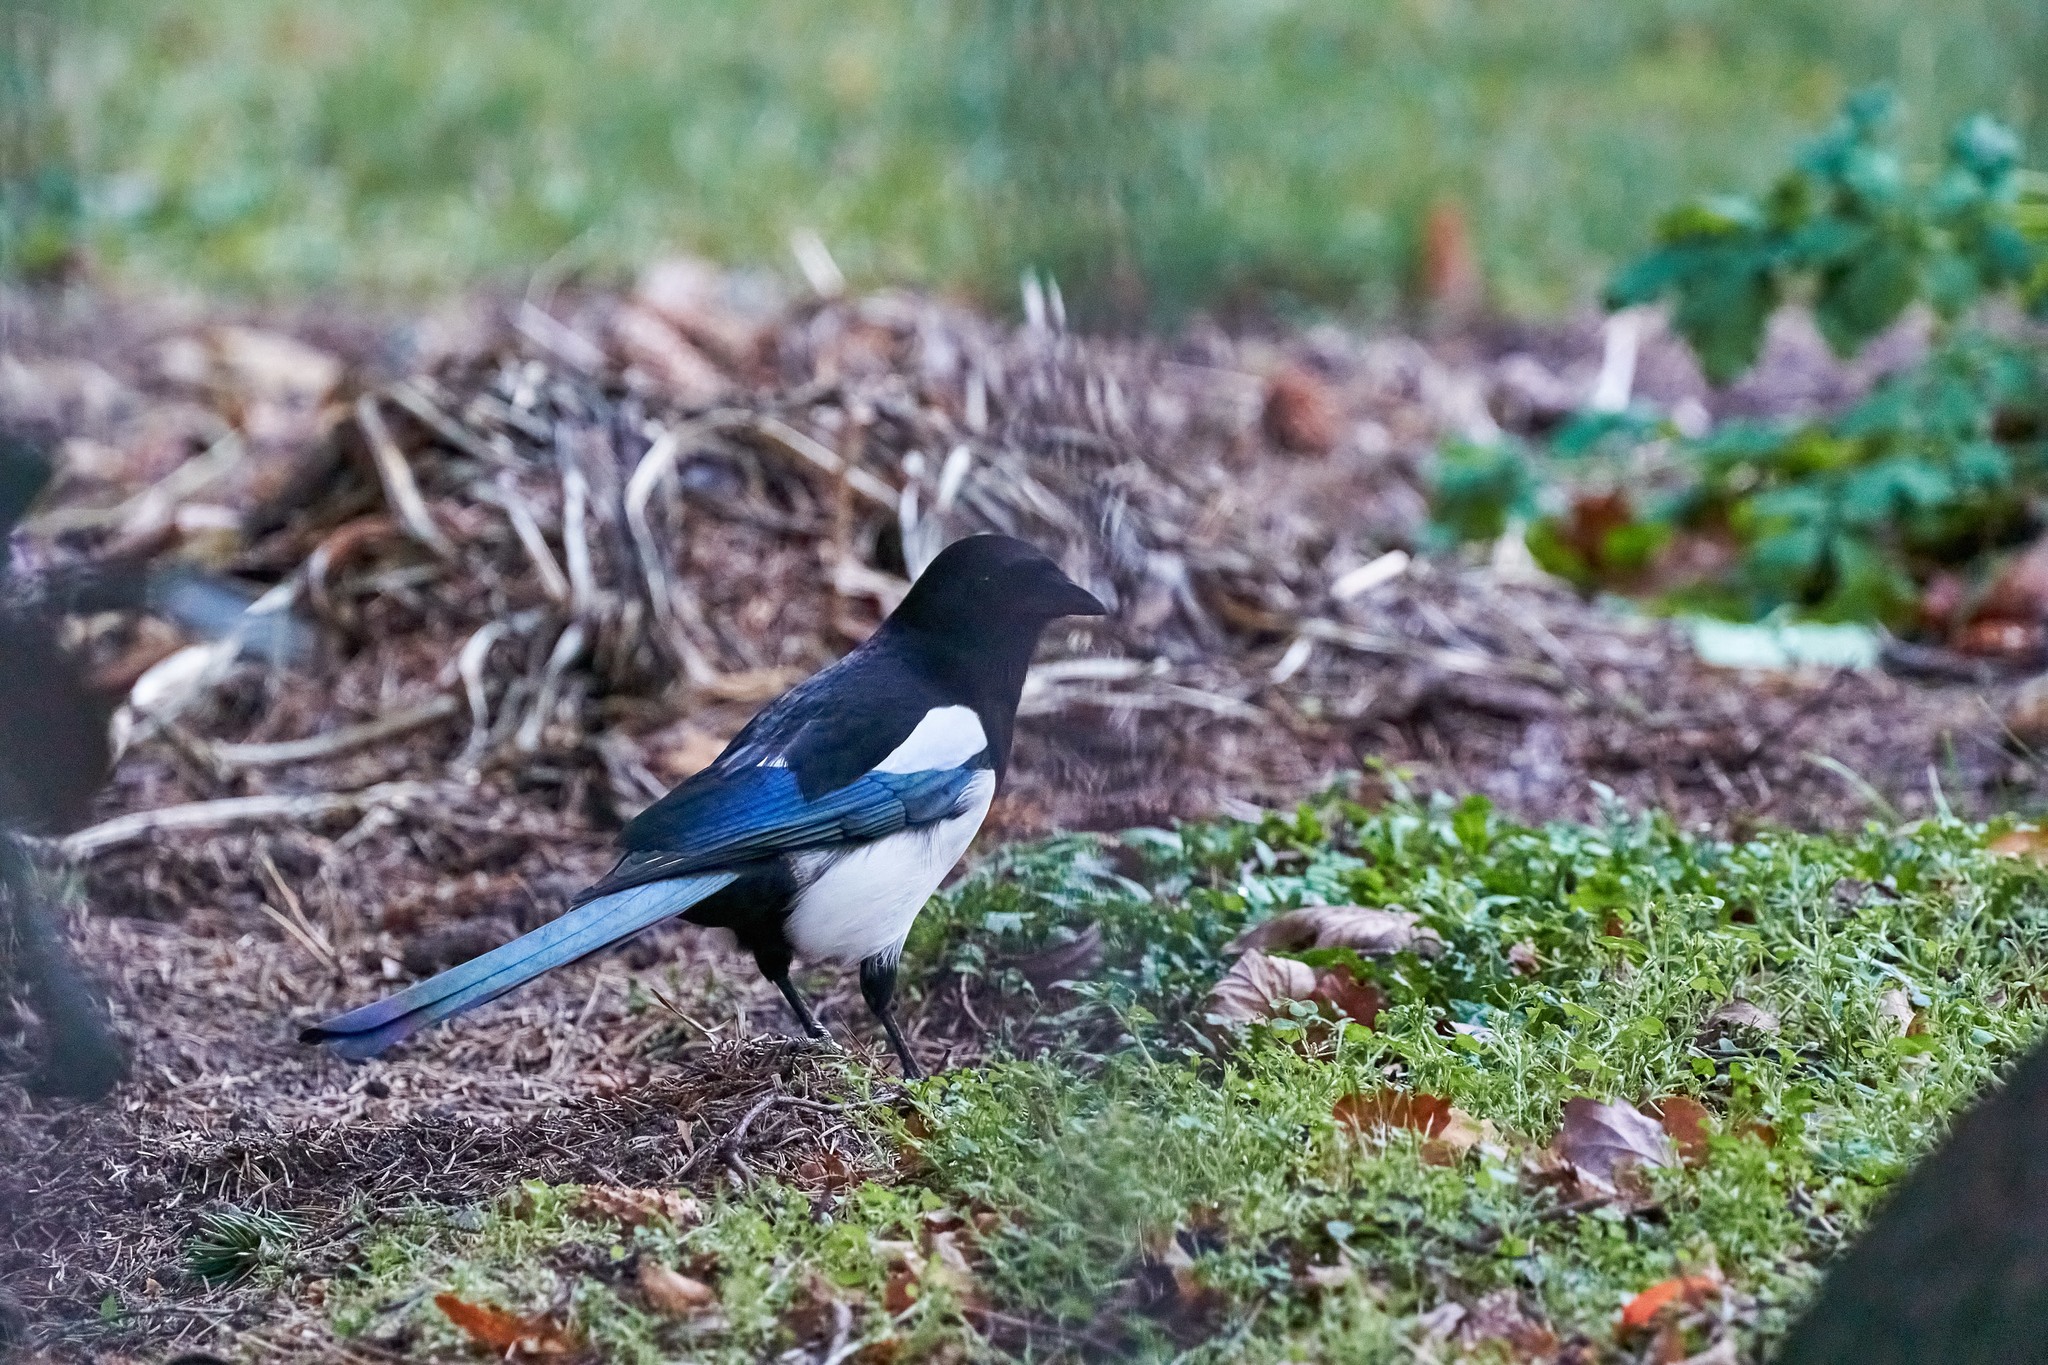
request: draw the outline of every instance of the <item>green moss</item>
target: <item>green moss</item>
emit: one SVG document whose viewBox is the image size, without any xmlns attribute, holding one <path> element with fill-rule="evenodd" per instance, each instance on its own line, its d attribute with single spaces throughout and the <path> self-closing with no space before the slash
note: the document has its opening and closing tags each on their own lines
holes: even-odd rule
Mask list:
<svg viewBox="0 0 2048 1365">
<path fill-rule="evenodd" d="M 914 1115 L 868 1118 L 914 1156 L 915 1178 L 818 1199 L 771 1183 L 715 1199 L 701 1227 L 622 1229 L 576 1216 L 574 1191 L 527 1186 L 468 1219 L 435 1214 L 381 1229 L 331 1311 L 342 1332 L 371 1331 L 383 1304 L 405 1304 L 424 1348 L 454 1340 L 424 1295 L 442 1288 L 527 1310 L 566 1299 L 580 1328 L 612 1359 L 757 1359 L 785 1348 L 815 1275 L 854 1304 L 854 1340 L 899 1336 L 908 1360 L 951 1343 L 971 1355 L 993 1352 L 940 1280 L 895 1324 L 879 1312 L 888 1267 L 873 1242 L 914 1240 L 932 1209 L 999 1215 L 979 1245 L 974 1293 L 1004 1316 L 1120 1338 L 1142 1360 L 1407 1359 L 1417 1313 L 1508 1287 L 1539 1303 L 1557 1332 L 1610 1341 L 1614 1315 L 1635 1292 L 1676 1272 L 1713 1262 L 1758 1306 L 1743 1339 L 1758 1346 L 1783 1331 L 1825 1261 L 1961 1104 L 2042 1031 L 2048 888 L 2032 865 L 1984 852 L 1985 829 L 1949 822 L 1833 839 L 1773 833 L 1733 846 L 1618 813 L 1604 826 L 1516 827 L 1474 800 L 1366 810 L 1333 800 L 1290 817 L 1129 835 L 1114 846 L 1081 837 L 1006 853 L 928 912 L 912 961 L 986 972 L 995 989 L 1028 999 L 1022 976 L 989 964 L 1098 924 L 1106 951 L 1091 997 L 1052 1021 L 1077 1039 L 1124 1036 L 1093 1060 L 1064 1046 L 942 1076 L 917 1088 Z M 1446 940 L 1441 957 L 1363 964 L 1396 1003 L 1376 1024 L 1310 1043 L 1291 1020 L 1258 1028 L 1220 1056 L 1191 1027 L 1228 940 L 1246 923 L 1309 899 L 1406 905 Z M 1715 1117 L 1709 1158 L 1656 1176 L 1656 1208 L 1555 1215 L 1555 1197 L 1524 1177 L 1521 1147 L 1548 1143 L 1569 1097 L 1638 1101 L 1694 1094 Z M 1338 1097 L 1393 1082 L 1446 1097 L 1501 1134 L 1451 1166 L 1431 1164 L 1413 1142 L 1363 1146 L 1332 1117 Z M 692 1327 L 652 1316 L 562 1247 L 716 1261 L 722 1323 Z M 1200 1326 L 1145 1312 L 1132 1288 L 1143 1255 L 1180 1230 L 1202 1293 Z M 1737 995 L 1777 1014 L 1779 1031 L 1734 1038 L 1701 1029 L 1710 1010 Z M 1316 1288 L 1303 1267 L 1353 1265 L 1351 1285 Z M 1902 1038 L 1885 994 L 1898 989 L 1924 1031 Z M 1525 976 L 1506 957 L 1515 943 L 1534 944 L 1540 966 Z"/>
</svg>

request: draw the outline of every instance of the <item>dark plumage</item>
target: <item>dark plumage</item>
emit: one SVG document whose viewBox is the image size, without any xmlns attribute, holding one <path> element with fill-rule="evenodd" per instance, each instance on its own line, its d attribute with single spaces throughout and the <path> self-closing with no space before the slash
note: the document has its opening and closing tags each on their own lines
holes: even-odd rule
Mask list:
<svg viewBox="0 0 2048 1365">
<path fill-rule="evenodd" d="M 761 711 L 710 765 L 642 813 L 622 832 L 620 862 L 562 917 L 504 946 L 389 998 L 304 1031 L 304 1040 L 329 1043 L 345 1057 L 369 1057 L 416 1031 L 671 917 L 732 930 L 813 1037 L 825 1033 L 788 978 L 795 957 L 859 963 L 863 994 L 910 1076 L 917 1070 L 890 1012 L 898 955 L 913 918 L 979 828 L 1006 764 L 1024 678 L 1043 627 L 1060 616 L 1101 614 L 1103 607 L 1037 550 L 1010 537 L 987 535 L 956 542 L 937 557 L 889 619 L 863 645 Z"/>
<path fill-rule="evenodd" d="M 1776 1365 L 1992 1365 L 2048 1361 L 2048 1045 L 2038 1045 L 2004 1083 L 1962 1116 L 1947 1140 L 1904 1180 L 1846 1255 L 1830 1267 L 1818 1294 L 1775 1356 Z"/>
<path fill-rule="evenodd" d="M 240 633 L 246 650 L 275 658 L 300 656 L 311 647 L 310 630 L 288 614 L 244 616 L 253 593 L 197 570 L 136 557 L 101 559 L 28 573 L 14 572 L 11 536 L 52 475 L 43 437 L 0 427 L 0 930 L 9 931 L 13 959 L 45 1025 L 48 1052 L 33 1082 L 41 1092 L 91 1099 L 107 1093 L 125 1072 L 125 1062 L 102 1007 L 72 961 L 21 834 L 59 835 L 84 823 L 112 762 L 107 727 L 118 698 L 95 690 L 59 634 L 65 616 L 101 612 L 149 612 L 206 637 Z"/>
</svg>

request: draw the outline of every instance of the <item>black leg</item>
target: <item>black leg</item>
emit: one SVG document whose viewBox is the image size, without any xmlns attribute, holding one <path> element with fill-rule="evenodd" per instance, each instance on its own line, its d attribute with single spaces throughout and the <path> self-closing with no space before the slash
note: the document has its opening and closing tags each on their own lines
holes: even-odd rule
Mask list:
<svg viewBox="0 0 2048 1365">
<path fill-rule="evenodd" d="M 864 997 L 871 1011 L 882 1024 L 892 1048 L 898 1057 L 905 1078 L 909 1080 L 922 1079 L 923 1073 L 913 1058 L 891 1011 L 891 1003 L 897 975 L 897 957 L 891 955 L 870 957 L 861 962 L 860 981 Z"/>
<path fill-rule="evenodd" d="M 829 1034 L 789 979 L 793 957 L 787 945 L 777 941 L 763 943 L 758 941 L 751 945 L 757 965 L 763 976 L 778 988 L 807 1036 L 814 1040 L 829 1040 Z"/>
<path fill-rule="evenodd" d="M 784 997 L 808 1037 L 815 1040 L 829 1039 L 829 1033 L 817 1019 L 808 1005 L 796 989 L 785 971 L 782 975 L 775 977 L 773 981 Z"/>
</svg>

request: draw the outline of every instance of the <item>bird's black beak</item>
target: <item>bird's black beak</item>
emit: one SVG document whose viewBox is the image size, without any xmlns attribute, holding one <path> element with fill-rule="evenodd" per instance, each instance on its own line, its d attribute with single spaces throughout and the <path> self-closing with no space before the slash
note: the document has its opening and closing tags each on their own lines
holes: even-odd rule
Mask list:
<svg viewBox="0 0 2048 1365">
<path fill-rule="evenodd" d="M 1099 599 L 1079 585 L 1068 580 L 1063 582 L 1062 587 L 1051 606 L 1056 616 L 1107 616 L 1107 609 Z"/>
</svg>

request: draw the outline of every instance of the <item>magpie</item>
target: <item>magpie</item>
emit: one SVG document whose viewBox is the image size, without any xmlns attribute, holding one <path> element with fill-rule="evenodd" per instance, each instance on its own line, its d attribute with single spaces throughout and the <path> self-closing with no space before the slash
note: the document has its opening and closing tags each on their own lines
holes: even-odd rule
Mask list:
<svg viewBox="0 0 2048 1365">
<path fill-rule="evenodd" d="M 407 1036 L 671 918 L 732 931 L 814 1040 L 829 1036 L 789 978 L 794 960 L 858 963 L 861 989 L 908 1078 L 920 1074 L 890 1009 L 901 951 L 915 917 L 977 833 L 1005 770 L 1026 671 L 1043 629 L 1058 617 L 1105 614 L 1105 607 L 1036 548 L 1008 536 L 986 534 L 955 541 L 934 559 L 897 608 L 864 643 L 757 714 L 712 763 L 629 822 L 620 838 L 623 854 L 608 875 L 581 893 L 567 913 L 518 939 L 391 996 L 305 1030 L 300 1036 L 354 1061 L 376 1055 Z"/>
</svg>

